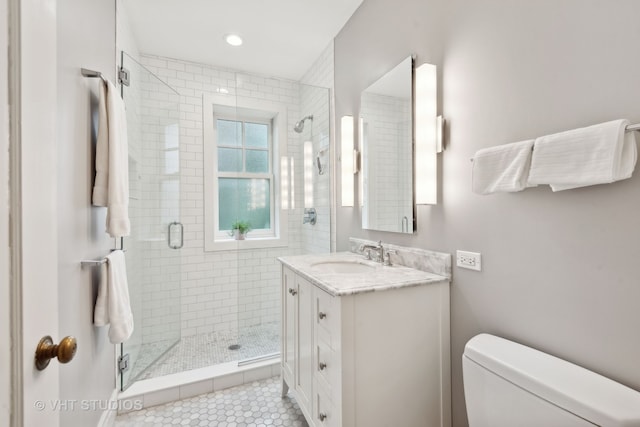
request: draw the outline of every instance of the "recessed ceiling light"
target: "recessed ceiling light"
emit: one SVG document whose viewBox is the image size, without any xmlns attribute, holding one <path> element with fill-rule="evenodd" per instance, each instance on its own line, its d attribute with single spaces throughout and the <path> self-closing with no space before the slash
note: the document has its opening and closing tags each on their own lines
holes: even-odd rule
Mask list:
<svg viewBox="0 0 640 427">
<path fill-rule="evenodd" d="M 224 39 L 229 45 L 234 46 L 239 46 L 243 44 L 243 40 L 239 35 L 235 34 L 228 34 L 224 36 Z"/>
</svg>

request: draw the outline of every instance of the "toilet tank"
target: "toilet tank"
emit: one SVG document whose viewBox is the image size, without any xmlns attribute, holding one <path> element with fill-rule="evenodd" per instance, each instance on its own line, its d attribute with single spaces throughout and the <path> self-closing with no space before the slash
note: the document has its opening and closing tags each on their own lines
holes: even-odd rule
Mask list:
<svg viewBox="0 0 640 427">
<path fill-rule="evenodd" d="M 563 360 L 528 347 L 488 334 L 480 334 L 471 339 L 466 345 L 463 357 L 464 390 L 468 417 L 470 427 L 568 427 L 581 426 L 640 427 L 640 393 L 600 375 Z"/>
</svg>

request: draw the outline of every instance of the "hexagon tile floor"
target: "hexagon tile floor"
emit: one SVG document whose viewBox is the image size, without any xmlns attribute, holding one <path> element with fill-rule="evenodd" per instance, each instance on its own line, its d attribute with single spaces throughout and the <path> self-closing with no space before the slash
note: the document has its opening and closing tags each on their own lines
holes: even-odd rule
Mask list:
<svg viewBox="0 0 640 427">
<path fill-rule="evenodd" d="M 279 376 L 268 379 L 191 398 L 120 415 L 116 419 L 115 427 L 145 427 L 186 426 L 247 427 L 268 427 L 272 426 L 303 427 L 309 427 L 297 404 L 290 396 L 284 398 L 280 397 L 281 384 Z"/>
</svg>

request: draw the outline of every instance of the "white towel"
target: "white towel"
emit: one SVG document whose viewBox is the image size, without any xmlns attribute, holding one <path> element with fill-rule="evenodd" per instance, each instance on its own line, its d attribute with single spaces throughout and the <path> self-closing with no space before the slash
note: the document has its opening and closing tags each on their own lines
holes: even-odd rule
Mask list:
<svg viewBox="0 0 640 427">
<path fill-rule="evenodd" d="M 625 132 L 625 128 L 630 123 L 626 120 L 617 120 L 609 122 L 541 137 L 535 141 L 529 178 L 529 184 L 550 184 L 553 191 L 558 191 L 599 184 L 608 183 L 630 178 L 633 172 L 637 158 L 637 151 L 635 137 L 635 132 Z"/>
<path fill-rule="evenodd" d="M 128 166 L 128 151 L 126 113 L 123 101 L 112 83 L 100 84 L 99 123 L 96 152 L 96 175 L 93 193 L 93 204 L 97 206 L 107 206 L 106 231 L 113 237 L 129 236 L 130 230 L 130 223 L 128 215 L 129 189 Z"/>
<path fill-rule="evenodd" d="M 133 331 L 133 317 L 130 304 L 125 259 L 123 251 L 117 249 L 106 257 L 107 262 L 102 266 L 101 275 L 97 298 L 94 311 L 94 325 L 101 326 L 110 325 L 109 332 L 110 341 L 115 344 L 124 342 L 130 337 Z"/>
<path fill-rule="evenodd" d="M 517 192 L 526 188 L 528 174 L 534 140 L 528 140 L 519 142 L 481 149 L 473 156 L 472 189 L 474 193 L 485 195 L 498 192 Z"/>
</svg>

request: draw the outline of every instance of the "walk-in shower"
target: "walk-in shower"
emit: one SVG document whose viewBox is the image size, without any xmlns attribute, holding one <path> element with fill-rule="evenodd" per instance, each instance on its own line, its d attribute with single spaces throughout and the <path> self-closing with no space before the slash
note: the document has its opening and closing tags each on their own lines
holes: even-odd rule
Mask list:
<svg viewBox="0 0 640 427">
<path fill-rule="evenodd" d="M 120 380 L 123 390 L 134 382 L 216 366 L 246 366 L 271 360 L 276 363 L 280 348 L 280 269 L 276 257 L 330 251 L 330 177 L 328 173 L 330 130 L 328 89 L 297 83 L 292 85 L 284 102 L 278 92 L 266 86 L 260 94 L 251 94 L 251 110 L 241 106 L 247 103 L 238 89 L 252 81 L 266 81 L 263 77 L 237 72 L 229 79 L 227 71 L 203 64 L 196 66 L 208 78 L 193 82 L 167 78 L 177 70 L 195 67 L 193 63 L 141 54 L 134 57 L 123 53 L 122 65 L 130 71 L 130 86 L 123 88 L 129 131 L 132 234 L 125 242 L 131 297 L 136 327 L 133 338 L 121 346 Z M 242 243 L 234 241 L 220 221 L 213 236 L 227 246 L 217 248 L 206 241 L 204 230 L 207 187 L 201 183 L 218 186 L 218 199 L 214 201 L 215 215 L 244 220 L 239 212 L 257 210 L 268 215 L 266 222 L 274 231 L 271 235 L 254 219 L 253 229 Z M 305 180 L 303 143 L 310 143 L 315 154 L 311 184 Z M 305 202 L 312 203 L 318 213 L 316 225 L 303 224 Z M 263 104 L 266 110 L 281 104 L 282 127 L 275 119 L 258 111 Z M 213 99 L 213 122 L 203 120 L 201 111 L 205 99 Z M 204 145 L 213 143 L 216 161 L 205 167 Z M 214 127 L 215 142 L 204 137 L 209 125 Z M 273 143 L 284 132 L 284 146 Z M 216 177 L 207 177 L 208 169 L 217 169 Z M 273 79 L 275 85 L 285 85 Z"/>
</svg>

